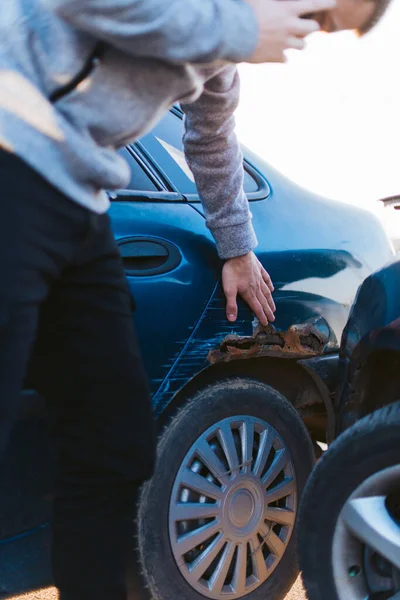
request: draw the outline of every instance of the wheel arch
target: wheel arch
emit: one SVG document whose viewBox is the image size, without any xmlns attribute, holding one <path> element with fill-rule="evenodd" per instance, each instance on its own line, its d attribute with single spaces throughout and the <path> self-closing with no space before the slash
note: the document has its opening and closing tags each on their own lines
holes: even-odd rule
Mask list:
<svg viewBox="0 0 400 600">
<path fill-rule="evenodd" d="M 240 377 L 257 380 L 271 386 L 288 399 L 299 412 L 307 427 L 312 438 L 319 441 L 330 441 L 334 428 L 332 404 L 328 388 L 319 376 L 305 364 L 293 359 L 284 359 L 272 357 L 263 357 L 251 359 L 234 361 L 212 365 L 200 372 L 186 383 L 175 395 L 158 419 L 158 425 L 160 430 L 164 428 L 180 408 L 198 391 L 221 380 L 236 377 Z"/>
</svg>

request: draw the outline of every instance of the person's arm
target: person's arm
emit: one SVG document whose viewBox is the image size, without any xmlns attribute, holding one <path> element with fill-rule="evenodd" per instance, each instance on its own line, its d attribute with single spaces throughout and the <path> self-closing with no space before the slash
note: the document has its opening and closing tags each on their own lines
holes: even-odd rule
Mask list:
<svg viewBox="0 0 400 600">
<path fill-rule="evenodd" d="M 301 19 L 301 15 L 332 9 L 336 0 L 226 0 L 41 0 L 55 13 L 74 27 L 108 43 L 132 55 L 150 57 L 174 63 L 206 63 L 220 61 L 233 63 L 248 62 L 281 62 L 285 60 L 284 51 L 289 48 L 301 49 L 304 45 L 302 38 L 320 28 L 316 21 Z"/>
<path fill-rule="evenodd" d="M 238 106 L 240 90 L 239 74 L 236 67 L 230 66 L 223 69 L 219 74 L 208 81 L 200 98 L 193 103 L 181 106 L 185 116 L 184 148 L 187 161 L 193 173 L 204 209 L 207 223 L 215 239 L 219 256 L 226 259 L 246 254 L 254 249 L 257 243 L 251 220 L 249 205 L 243 189 L 244 172 L 243 167 L 243 157 L 235 131 L 235 120 L 234 113 Z"/>
<path fill-rule="evenodd" d="M 249 204 L 244 192 L 243 185 L 244 174 L 242 154 L 235 131 L 235 120 L 234 113 L 238 105 L 240 90 L 239 76 L 236 67 L 228 66 L 207 82 L 203 93 L 195 103 L 182 106 L 185 116 L 184 148 L 187 161 L 193 173 L 204 209 L 207 223 L 215 239 L 219 256 L 226 260 L 223 273 L 224 290 L 227 297 L 227 315 L 229 320 L 234 321 L 237 315 L 236 297 L 238 293 L 246 300 L 262 324 L 275 320 L 272 313 L 275 309 L 271 295 L 273 288 L 270 278 L 257 259 L 252 251 L 258 245 L 252 224 Z"/>
<path fill-rule="evenodd" d="M 204 63 L 220 60 L 234 62 L 240 62 L 247 59 L 256 49 L 258 34 L 258 25 L 254 10 L 243 0 L 44 0 L 49 8 L 62 18 L 78 29 L 85 31 L 133 55 L 149 57 L 176 63 Z"/>
</svg>

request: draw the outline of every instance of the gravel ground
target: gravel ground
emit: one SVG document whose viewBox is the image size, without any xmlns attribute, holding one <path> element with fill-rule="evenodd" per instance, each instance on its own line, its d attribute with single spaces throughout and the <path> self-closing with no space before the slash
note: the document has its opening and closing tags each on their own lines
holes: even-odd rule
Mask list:
<svg viewBox="0 0 400 600">
<path fill-rule="evenodd" d="M 15 600 L 57 600 L 57 595 L 53 587 L 48 589 L 16 597 L 15 596 Z M 307 600 L 300 580 L 298 580 L 285 600 Z"/>
</svg>

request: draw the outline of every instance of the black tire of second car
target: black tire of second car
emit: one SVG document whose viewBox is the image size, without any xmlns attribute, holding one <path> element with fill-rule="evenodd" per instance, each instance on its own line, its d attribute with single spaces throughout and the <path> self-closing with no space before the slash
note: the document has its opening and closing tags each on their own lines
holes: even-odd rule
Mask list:
<svg viewBox="0 0 400 600">
<path fill-rule="evenodd" d="M 310 478 L 303 496 L 299 513 L 299 548 L 300 566 L 309 600 L 338 600 L 339 596 L 334 577 L 333 562 L 333 542 L 335 530 L 340 513 L 346 502 L 357 488 L 372 476 L 390 467 L 400 464 L 400 401 L 375 412 L 361 420 L 344 432 L 330 447 L 318 463 Z"/>
</svg>

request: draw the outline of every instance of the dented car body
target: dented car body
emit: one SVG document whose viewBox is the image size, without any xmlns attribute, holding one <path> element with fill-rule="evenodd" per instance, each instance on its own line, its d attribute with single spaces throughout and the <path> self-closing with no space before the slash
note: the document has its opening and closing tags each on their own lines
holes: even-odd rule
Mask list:
<svg viewBox="0 0 400 600">
<path fill-rule="evenodd" d="M 218 349 L 210 352 L 208 358 L 211 364 L 236 360 L 247 360 L 252 358 L 273 357 L 297 359 L 319 355 L 323 354 L 324 342 L 323 337 L 316 327 L 310 324 L 292 325 L 287 331 L 278 331 L 271 325 L 264 327 L 257 327 L 252 336 L 246 336 L 228 335 L 221 343 Z"/>
<path fill-rule="evenodd" d="M 175 108 L 153 131 L 137 144 L 121 151 L 133 170 L 130 187 L 114 196 L 110 211 L 114 235 L 120 247 L 128 282 L 136 305 L 135 318 L 144 360 L 150 380 L 154 410 L 161 431 L 176 413 L 198 390 L 232 377 L 250 377 L 266 383 L 278 391 L 295 406 L 303 418 L 313 440 L 333 439 L 335 427 L 333 396 L 336 389 L 340 342 L 357 289 L 370 274 L 392 259 L 392 248 L 382 227 L 371 214 L 346 205 L 324 199 L 297 186 L 249 151 L 245 150 L 245 188 L 249 198 L 258 240 L 257 256 L 271 275 L 276 290 L 274 297 L 277 308 L 275 327 L 264 329 L 253 323 L 253 314 L 240 302 L 237 323 L 228 323 L 225 316 L 225 301 L 220 281 L 221 264 L 205 220 L 194 182 L 183 159 L 181 140 L 182 124 L 180 112 Z M 44 409 L 46 401 L 28 390 L 21 399 L 20 419 L 17 423 L 0 483 L 0 592 L 4 597 L 49 583 L 49 526 L 51 511 L 52 470 L 55 458 Z"/>
</svg>

